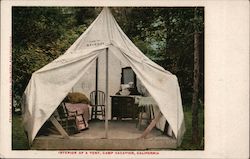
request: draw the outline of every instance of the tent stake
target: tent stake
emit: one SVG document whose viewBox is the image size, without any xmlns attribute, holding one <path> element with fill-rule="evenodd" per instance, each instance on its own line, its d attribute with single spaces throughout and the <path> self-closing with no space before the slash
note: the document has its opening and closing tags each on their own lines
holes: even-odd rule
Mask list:
<svg viewBox="0 0 250 159">
<path fill-rule="evenodd" d="M 108 48 L 106 48 L 106 94 L 105 92 L 106 96 L 105 95 L 106 99 L 105 112 L 105 138 L 108 138 L 108 111 L 109 113 L 108 108 L 108 89 L 109 87 L 108 82 L 109 78 L 108 77 L 109 73 L 108 66 L 109 61 L 108 60 Z"/>
</svg>

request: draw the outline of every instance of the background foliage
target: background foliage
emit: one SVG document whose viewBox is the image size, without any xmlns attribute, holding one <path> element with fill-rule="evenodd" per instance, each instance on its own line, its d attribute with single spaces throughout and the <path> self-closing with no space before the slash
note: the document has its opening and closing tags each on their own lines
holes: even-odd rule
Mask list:
<svg viewBox="0 0 250 159">
<path fill-rule="evenodd" d="M 190 110 L 192 100 L 193 86 L 193 72 L 194 32 L 197 31 L 200 33 L 200 74 L 201 72 L 199 91 L 199 100 L 202 107 L 204 102 L 204 12 L 204 8 L 197 8 L 197 15 L 195 18 L 195 8 L 181 8 L 177 7 L 173 8 L 164 7 L 160 8 L 152 7 L 145 8 L 140 7 L 126 8 L 113 7 L 111 10 L 115 18 L 120 26 L 126 34 L 144 54 L 157 63 L 177 76 L 180 84 L 184 110 Z M 87 28 L 100 12 L 102 8 L 66 7 L 13 7 L 12 10 L 12 53 L 13 63 L 12 67 L 13 99 L 13 103 L 14 107 L 20 107 L 20 103 L 21 97 L 28 83 L 32 73 L 49 63 L 65 52 L 73 43 Z M 185 113 L 185 118 L 190 117 L 191 113 Z M 203 129 L 203 120 L 201 123 Z"/>
</svg>

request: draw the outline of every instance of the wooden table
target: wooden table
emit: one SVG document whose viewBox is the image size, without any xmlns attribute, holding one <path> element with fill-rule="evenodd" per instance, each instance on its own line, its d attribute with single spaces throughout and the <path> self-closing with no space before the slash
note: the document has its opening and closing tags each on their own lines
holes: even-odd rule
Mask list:
<svg viewBox="0 0 250 159">
<path fill-rule="evenodd" d="M 135 97 L 133 96 L 128 96 L 117 95 L 113 96 L 109 96 L 111 97 L 112 109 L 112 114 L 111 119 L 114 119 L 112 118 L 117 117 L 118 120 L 121 120 L 123 118 L 132 118 L 134 120 L 137 116 L 138 109 L 138 105 L 136 104 L 135 103 Z"/>
</svg>

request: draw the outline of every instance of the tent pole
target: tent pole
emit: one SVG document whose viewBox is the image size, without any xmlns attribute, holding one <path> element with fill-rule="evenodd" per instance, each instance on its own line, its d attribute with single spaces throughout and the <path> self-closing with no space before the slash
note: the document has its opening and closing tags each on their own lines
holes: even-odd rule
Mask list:
<svg viewBox="0 0 250 159">
<path fill-rule="evenodd" d="M 109 87 L 108 82 L 109 78 L 108 77 L 109 73 L 108 64 L 109 60 L 108 62 L 108 48 L 106 48 L 106 91 L 105 95 L 106 93 L 105 99 L 106 97 L 105 101 L 106 99 L 105 110 L 105 138 L 108 138 L 108 111 L 109 113 L 108 108 L 108 89 Z"/>
<path fill-rule="evenodd" d="M 97 100 L 98 96 L 97 93 L 98 95 L 97 91 L 98 93 L 98 66 L 99 68 L 98 63 L 98 58 L 97 56 L 96 63 L 96 72 L 95 87 L 95 93 L 96 91 L 95 96 L 95 109 L 94 107 L 95 111 L 95 115 L 94 113 L 95 119 L 97 119 L 97 107 L 98 101 L 97 103 L 98 99 Z"/>
</svg>

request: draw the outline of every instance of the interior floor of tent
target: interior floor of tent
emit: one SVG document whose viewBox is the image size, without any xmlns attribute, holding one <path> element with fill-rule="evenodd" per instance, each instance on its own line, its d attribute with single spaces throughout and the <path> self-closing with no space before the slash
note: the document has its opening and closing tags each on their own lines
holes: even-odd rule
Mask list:
<svg viewBox="0 0 250 159">
<path fill-rule="evenodd" d="M 137 121 L 133 120 L 110 120 L 108 123 L 108 138 L 105 138 L 105 121 L 99 120 L 89 121 L 89 129 L 80 132 L 72 135 L 70 135 L 69 139 L 64 138 L 58 134 L 50 134 L 37 136 L 33 142 L 32 149 L 93 149 L 122 149 L 126 150 L 135 149 L 159 149 L 176 148 L 176 140 L 163 134 L 159 129 L 153 128 L 147 136 L 143 139 L 139 139 L 146 127 L 141 127 L 141 129 L 138 128 Z"/>
</svg>

